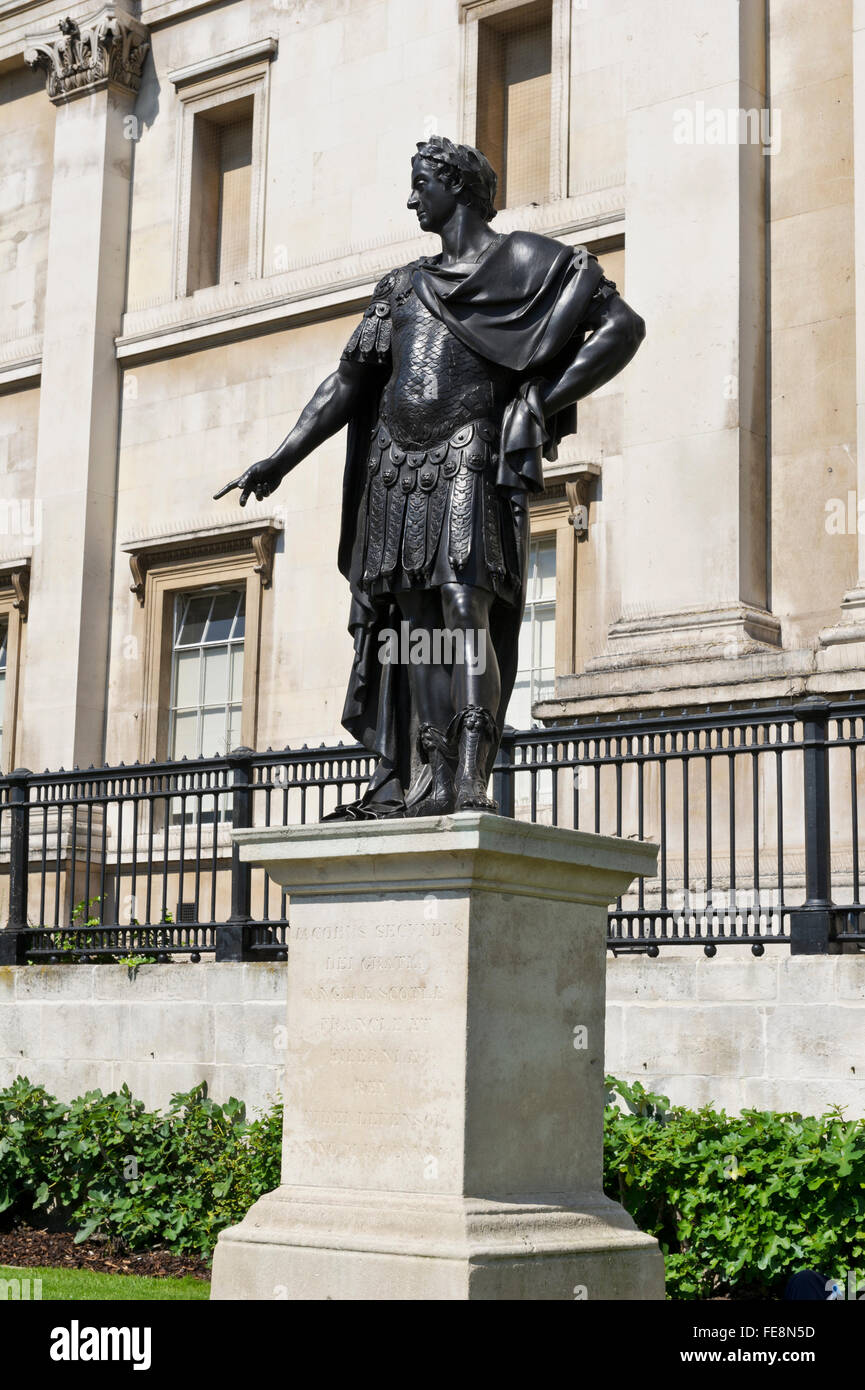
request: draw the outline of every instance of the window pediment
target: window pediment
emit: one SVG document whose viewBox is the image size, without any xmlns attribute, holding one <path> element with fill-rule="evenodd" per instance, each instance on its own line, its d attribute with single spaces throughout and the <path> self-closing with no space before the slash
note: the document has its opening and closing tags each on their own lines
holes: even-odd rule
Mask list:
<svg viewBox="0 0 865 1390">
<path fill-rule="evenodd" d="M 272 581 L 272 568 L 277 536 L 284 529 L 283 518 L 277 511 L 228 521 L 216 516 L 207 516 L 191 520 L 185 525 L 138 533 L 122 541 L 119 548 L 128 555 L 132 577 L 131 591 L 136 594 L 140 606 L 145 604 L 147 572 L 157 567 L 174 566 L 193 560 L 253 554 L 255 558 L 254 572 L 259 575 L 262 588 L 270 588 Z"/>
<path fill-rule="evenodd" d="M 177 89 L 186 88 L 193 84 L 230 73 L 240 69 L 245 69 L 259 63 L 272 61 L 278 53 L 278 39 L 275 35 L 266 37 L 221 54 L 208 57 L 170 72 L 167 77 Z"/>
</svg>

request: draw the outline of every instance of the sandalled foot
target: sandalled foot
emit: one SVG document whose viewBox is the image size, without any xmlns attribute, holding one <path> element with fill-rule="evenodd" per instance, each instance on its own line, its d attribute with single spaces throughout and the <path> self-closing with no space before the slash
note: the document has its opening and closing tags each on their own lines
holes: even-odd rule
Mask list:
<svg viewBox="0 0 865 1390">
<path fill-rule="evenodd" d="M 469 706 L 454 719 L 449 732 L 453 741 L 458 741 L 458 762 L 455 780 L 455 810 L 479 810 L 498 813 L 498 805 L 487 793 L 487 780 L 486 771 L 490 754 L 496 743 L 497 729 L 492 713 L 480 706 Z"/>
<path fill-rule="evenodd" d="M 445 732 L 430 724 L 422 724 L 418 731 L 418 749 L 430 772 L 428 789 L 420 800 L 406 804 L 406 817 L 416 817 L 448 814 L 455 809 L 456 796 L 454 783 L 455 751 Z"/>
</svg>

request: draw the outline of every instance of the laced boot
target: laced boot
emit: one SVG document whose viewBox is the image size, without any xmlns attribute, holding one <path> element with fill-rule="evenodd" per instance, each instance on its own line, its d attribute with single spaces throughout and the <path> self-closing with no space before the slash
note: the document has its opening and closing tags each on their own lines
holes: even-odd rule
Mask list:
<svg viewBox="0 0 865 1390">
<path fill-rule="evenodd" d="M 462 711 L 453 722 L 450 729 L 454 731 L 453 741 L 458 741 L 458 765 L 456 775 L 456 810 L 484 810 L 496 813 L 498 809 L 497 803 L 487 795 L 487 767 L 498 736 L 495 721 L 490 712 L 481 706 L 471 705 Z"/>
<path fill-rule="evenodd" d="M 448 814 L 454 810 L 455 802 L 454 774 L 456 763 L 454 750 L 445 732 L 426 722 L 419 727 L 417 737 L 418 751 L 430 774 L 428 786 L 420 800 L 406 805 L 406 816 L 415 817 Z"/>
</svg>

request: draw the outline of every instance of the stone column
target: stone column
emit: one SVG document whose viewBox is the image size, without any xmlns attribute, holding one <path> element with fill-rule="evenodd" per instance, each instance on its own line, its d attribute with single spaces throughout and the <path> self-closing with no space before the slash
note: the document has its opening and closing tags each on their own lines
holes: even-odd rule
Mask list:
<svg viewBox="0 0 865 1390">
<path fill-rule="evenodd" d="M 147 49 L 146 30 L 125 12 L 107 5 L 88 21 L 63 20 L 57 30 L 29 38 L 24 61 L 46 72 L 48 97 L 57 107 L 46 291 L 35 497 L 41 512 L 41 543 L 34 549 L 27 659 L 23 669 L 21 762 L 36 768 L 102 761 L 116 481 L 119 384 L 114 345 L 124 305 L 130 187 L 133 143 L 128 122 Z"/>
<path fill-rule="evenodd" d="M 606 652 L 588 663 L 590 674 L 759 652 L 779 640 L 779 623 L 767 612 L 765 292 L 765 124 L 765 20 L 763 0 L 666 0 L 663 6 L 636 4 L 628 11 L 626 220 L 626 297 L 647 321 L 647 340 L 626 373 L 623 463 L 624 515 L 616 519 L 615 544 L 622 558 L 622 614 L 610 629 Z M 594 678 L 591 686 L 602 694 L 604 682 Z"/>
<path fill-rule="evenodd" d="M 865 641 L 865 377 L 865 0 L 853 0 L 854 198 L 856 355 L 857 451 L 856 522 L 858 549 L 858 575 L 855 585 L 843 598 L 839 623 L 819 634 L 823 647 Z M 861 664 L 861 653 L 851 654 L 850 665 Z"/>
<path fill-rule="evenodd" d="M 242 860 L 261 864 L 291 895 L 291 918 L 282 1185 L 256 1203 L 240 1225 L 221 1234 L 215 1254 L 212 1293 L 214 1299 L 406 1300 L 663 1298 L 663 1263 L 656 1244 L 602 1190 L 606 920 L 608 904 L 638 875 L 654 873 L 657 847 L 469 812 L 451 817 L 236 831 Z"/>
</svg>

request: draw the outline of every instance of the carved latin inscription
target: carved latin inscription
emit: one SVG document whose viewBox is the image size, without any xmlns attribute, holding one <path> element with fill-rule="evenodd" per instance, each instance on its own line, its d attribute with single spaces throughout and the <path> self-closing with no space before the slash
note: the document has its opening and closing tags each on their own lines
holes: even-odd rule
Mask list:
<svg viewBox="0 0 865 1390">
<path fill-rule="evenodd" d="M 455 1150 L 446 1137 L 460 1132 L 462 1097 L 442 1080 L 455 1074 L 445 1055 L 449 1046 L 463 1046 L 457 1032 L 448 1027 L 449 1010 L 458 1004 L 462 927 L 459 913 L 426 918 L 423 904 L 409 902 L 352 904 L 353 922 L 313 911 L 293 928 L 292 981 L 289 1002 L 290 1055 L 287 1059 L 285 1153 L 288 1180 L 338 1186 L 350 1172 L 353 1182 L 373 1187 L 396 1181 L 408 1188 L 427 1190 L 441 1176 L 446 1181 L 448 1164 L 442 1156 Z"/>
</svg>

